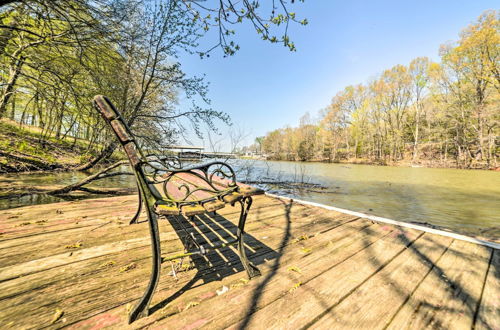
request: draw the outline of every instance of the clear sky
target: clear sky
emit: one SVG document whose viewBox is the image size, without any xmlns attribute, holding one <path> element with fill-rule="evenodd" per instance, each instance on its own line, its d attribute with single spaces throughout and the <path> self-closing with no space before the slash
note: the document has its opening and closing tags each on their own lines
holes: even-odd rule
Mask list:
<svg viewBox="0 0 500 330">
<path fill-rule="evenodd" d="M 228 113 L 235 124 L 249 134 L 243 145 L 251 144 L 255 137 L 264 135 L 271 130 L 289 125 L 296 126 L 301 116 L 308 112 L 315 117 L 319 110 L 326 107 L 334 95 L 348 85 L 362 83 L 396 64 L 407 64 L 415 57 L 426 56 L 434 60 L 439 60 L 438 51 L 441 44 L 458 39 L 460 31 L 475 20 L 486 9 L 498 9 L 498 2 L 487 0 L 456 0 L 452 1 L 436 0 L 398 0 L 386 1 L 366 0 L 362 1 L 306 0 L 290 6 L 300 19 L 306 17 L 310 23 L 306 26 L 293 25 L 290 30 L 290 35 L 297 48 L 297 52 L 291 52 L 281 45 L 266 43 L 248 26 L 238 28 L 236 37 L 241 49 L 233 57 L 223 58 L 221 52 L 214 52 L 209 58 L 201 60 L 198 56 L 184 56 L 180 59 L 184 69 L 188 74 L 205 75 L 210 84 L 210 96 L 214 108 Z M 210 143 L 195 138 L 190 134 L 193 144 L 208 147 Z M 230 145 L 222 143 L 221 150 L 227 150 Z M 227 132 L 228 128 L 221 125 L 221 132 Z M 210 35 L 204 41 L 210 41 Z"/>
</svg>

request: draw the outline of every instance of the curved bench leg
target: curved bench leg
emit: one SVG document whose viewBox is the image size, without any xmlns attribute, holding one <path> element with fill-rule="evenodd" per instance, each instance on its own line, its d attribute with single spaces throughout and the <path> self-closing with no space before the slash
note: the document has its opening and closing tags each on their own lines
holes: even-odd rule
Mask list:
<svg viewBox="0 0 500 330">
<path fill-rule="evenodd" d="M 130 224 L 136 224 L 141 212 L 142 208 L 143 201 L 142 200 L 142 195 L 141 190 L 139 186 L 139 184 L 137 184 L 138 192 L 138 208 L 135 215 L 134 216 L 129 223 Z"/>
<path fill-rule="evenodd" d="M 244 228 L 247 216 L 250 208 L 252 204 L 252 197 L 246 197 L 239 201 L 241 205 L 241 210 L 239 222 L 237 232 L 238 246 L 237 246 L 240 259 L 250 279 L 261 275 L 260 270 L 256 266 L 249 262 L 245 252 L 244 243 Z"/>
<path fill-rule="evenodd" d="M 138 303 L 133 308 L 129 316 L 129 324 L 140 318 L 149 314 L 149 304 L 156 288 L 160 277 L 161 261 L 161 254 L 159 232 L 157 218 L 156 214 L 148 207 L 147 211 L 149 222 L 152 252 L 152 271 L 149 283 L 144 294 Z"/>
</svg>

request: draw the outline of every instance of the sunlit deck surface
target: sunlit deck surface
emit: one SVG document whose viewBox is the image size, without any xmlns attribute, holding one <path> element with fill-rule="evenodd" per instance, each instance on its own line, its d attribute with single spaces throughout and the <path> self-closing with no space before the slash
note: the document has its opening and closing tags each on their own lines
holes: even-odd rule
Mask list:
<svg viewBox="0 0 500 330">
<path fill-rule="evenodd" d="M 247 223 L 249 258 L 262 270 L 263 276 L 248 281 L 234 250 L 229 248 L 207 256 L 194 258 L 194 268 L 178 273 L 178 279 L 168 275 L 171 265 L 164 262 L 160 282 L 152 303 L 152 314 L 128 326 L 127 320 L 128 311 L 142 294 L 149 280 L 150 268 L 150 242 L 147 222 L 128 226 L 128 221 L 135 211 L 137 196 L 119 197 L 60 203 L 0 211 L 0 328 L 55 328 L 66 327 L 84 329 L 115 328 L 195 329 L 242 328 L 264 329 L 273 328 L 393 328 L 500 329 L 500 251 L 478 245 L 401 227 L 372 222 L 368 220 L 294 202 L 262 196 L 256 198 Z M 195 232 L 200 241 L 228 238 L 235 234 L 239 208 L 227 207 L 219 211 L 215 222 L 213 216 L 197 217 L 190 230 Z M 167 220 L 160 221 L 163 254 L 167 255 L 183 249 L 177 234 Z"/>
</svg>

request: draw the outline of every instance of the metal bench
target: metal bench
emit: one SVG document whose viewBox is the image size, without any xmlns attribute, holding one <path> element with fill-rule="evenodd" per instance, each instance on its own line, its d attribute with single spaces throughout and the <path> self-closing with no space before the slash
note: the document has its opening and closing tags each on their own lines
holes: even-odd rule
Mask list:
<svg viewBox="0 0 500 330">
<path fill-rule="evenodd" d="M 179 159 L 174 156 L 164 155 L 145 155 L 137 143 L 125 120 L 107 97 L 99 95 L 94 97 L 93 104 L 115 133 L 129 160 L 136 179 L 139 195 L 139 204 L 137 212 L 131 221 L 131 225 L 137 222 L 143 203 L 146 209 L 150 231 L 152 251 L 152 271 L 149 283 L 143 296 L 131 311 L 129 317 L 129 324 L 140 317 L 149 315 L 149 305 L 159 280 L 161 264 L 163 262 L 196 255 L 204 255 L 213 250 L 236 245 L 240 259 L 250 279 L 261 274 L 258 268 L 248 261 L 244 247 L 244 230 L 246 219 L 252 203 L 252 196 L 265 193 L 263 190 L 238 183 L 233 169 L 225 162 L 215 161 L 202 165 L 183 168 Z M 192 235 L 187 235 L 182 238 L 185 249 L 184 253 L 162 258 L 161 253 L 158 223 L 158 216 L 178 216 L 191 217 L 209 212 L 215 212 L 227 204 L 234 205 L 239 204 L 241 209 L 236 237 L 232 240 L 203 245 L 198 244 Z"/>
</svg>

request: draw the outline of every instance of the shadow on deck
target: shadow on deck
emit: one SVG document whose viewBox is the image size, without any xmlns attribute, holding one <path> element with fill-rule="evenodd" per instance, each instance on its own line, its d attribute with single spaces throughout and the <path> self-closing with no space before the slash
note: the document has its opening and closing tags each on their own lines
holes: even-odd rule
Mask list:
<svg viewBox="0 0 500 330">
<path fill-rule="evenodd" d="M 473 328 L 500 329 L 500 258 L 498 250 L 411 229 L 376 223 L 361 218 L 265 196 L 256 198 L 248 219 L 245 240 L 248 257 L 262 270 L 263 276 L 248 281 L 237 254 L 231 247 L 192 258 L 192 264 L 185 261 L 176 277 L 166 275 L 172 270 L 169 261 L 163 264 L 162 277 L 152 304 L 151 315 L 127 326 L 127 312 L 141 295 L 148 281 L 150 268 L 150 250 L 147 224 L 127 225 L 127 220 L 133 212 L 135 196 L 61 203 L 7 210 L 0 217 L 0 328 L 144 328 L 253 328 L 398 328 Z M 238 208 L 225 207 L 216 215 L 199 216 L 190 221 L 160 221 L 162 252 L 167 255 L 184 249 L 178 238 L 192 232 L 198 243 L 205 244 L 235 237 Z"/>
</svg>

